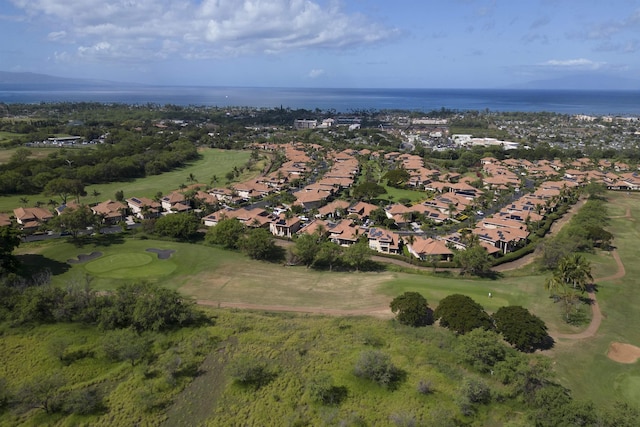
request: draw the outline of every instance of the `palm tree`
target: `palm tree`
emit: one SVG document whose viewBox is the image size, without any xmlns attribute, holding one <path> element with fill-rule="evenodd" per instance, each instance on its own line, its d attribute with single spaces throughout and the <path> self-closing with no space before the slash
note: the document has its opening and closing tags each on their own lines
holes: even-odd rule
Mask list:
<svg viewBox="0 0 640 427">
<path fill-rule="evenodd" d="M 98 196 L 102 195 L 101 194 L 97 189 L 94 189 L 92 192 L 92 194 L 96 201 L 97 204 L 98 201 Z"/>
<path fill-rule="evenodd" d="M 196 181 L 196 179 L 193 173 L 189 173 L 188 178 L 187 176 L 187 181 L 192 183 Z"/>
<path fill-rule="evenodd" d="M 28 203 L 28 198 L 24 197 L 20 197 L 19 202 L 20 200 L 20 202 L 23 206 L 23 208 L 24 206 L 25 208 Z"/>
<path fill-rule="evenodd" d="M 545 290 L 549 291 L 550 295 L 557 299 L 560 294 L 566 293 L 566 286 L 564 281 L 560 275 L 555 272 L 553 275 L 545 280 L 544 286 Z"/>
<path fill-rule="evenodd" d="M 565 283 L 567 284 L 571 283 L 573 285 L 573 289 L 579 288 L 582 292 L 586 291 L 588 283 L 593 280 L 590 263 L 580 254 L 571 254 L 561 260 L 558 266 L 559 273 Z"/>
</svg>

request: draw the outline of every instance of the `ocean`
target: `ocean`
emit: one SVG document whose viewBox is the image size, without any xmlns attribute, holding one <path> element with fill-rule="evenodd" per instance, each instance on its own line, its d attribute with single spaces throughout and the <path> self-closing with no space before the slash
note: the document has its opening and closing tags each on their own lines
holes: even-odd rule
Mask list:
<svg viewBox="0 0 640 427">
<path fill-rule="evenodd" d="M 201 87 L 177 86 L 123 86 L 64 88 L 0 87 L 0 102 L 14 103 L 69 102 L 93 102 L 108 103 L 210 106 L 225 107 L 230 106 L 268 108 L 282 107 L 294 109 L 323 110 L 333 110 L 344 113 L 360 110 L 406 110 L 427 112 L 443 108 L 460 111 L 477 110 L 500 112 L 552 112 L 565 114 L 616 115 L 640 116 L 640 91 L 527 90 L 503 89 L 359 89 L 275 88 Z"/>
</svg>

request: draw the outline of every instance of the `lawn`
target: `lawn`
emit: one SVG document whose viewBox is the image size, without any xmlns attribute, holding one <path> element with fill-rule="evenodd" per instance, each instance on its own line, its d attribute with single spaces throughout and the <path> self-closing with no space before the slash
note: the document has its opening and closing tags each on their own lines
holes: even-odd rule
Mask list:
<svg viewBox="0 0 640 427">
<path fill-rule="evenodd" d="M 415 190 L 396 188 L 383 184 L 383 186 L 387 192 L 377 197 L 382 200 L 386 200 L 397 203 L 399 200 L 406 199 L 410 200 L 413 203 L 426 200 L 428 195 L 423 191 L 419 191 Z"/>
<path fill-rule="evenodd" d="M 251 153 L 247 151 L 233 150 L 203 149 L 200 151 L 202 158 L 183 168 L 158 175 L 141 178 L 125 182 L 117 182 L 106 184 L 97 184 L 86 187 L 87 196 L 80 199 L 81 203 L 90 204 L 109 199 L 115 199 L 116 191 L 122 190 L 125 197 L 153 197 L 159 192 L 165 194 L 172 190 L 178 189 L 181 184 L 189 185 L 187 178 L 191 175 L 204 186 L 210 184 L 212 177 L 217 175 L 218 181 L 215 185 L 225 186 L 225 173 L 233 170 L 234 166 L 240 167 L 246 163 Z M 9 212 L 22 205 L 20 200 L 23 195 L 0 196 L 0 212 Z M 26 195 L 28 202 L 27 206 L 34 206 L 37 200 L 45 203 L 53 197 L 42 194 Z M 240 179 L 248 179 L 252 175 L 258 175 L 261 164 L 258 164 L 254 170 L 243 175 Z M 100 193 L 97 197 L 93 195 L 94 191 Z M 51 149 L 41 149 L 47 152 Z"/>
</svg>

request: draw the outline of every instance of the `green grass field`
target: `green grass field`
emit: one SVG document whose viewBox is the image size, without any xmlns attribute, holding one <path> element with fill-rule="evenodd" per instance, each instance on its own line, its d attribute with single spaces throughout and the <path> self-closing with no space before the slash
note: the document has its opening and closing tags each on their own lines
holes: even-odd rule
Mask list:
<svg viewBox="0 0 640 427">
<path fill-rule="evenodd" d="M 1 147 L 6 144 L 9 143 L 15 139 L 23 136 L 26 134 L 22 134 L 4 131 L 0 131 L 0 147 Z M 0 150 L 0 163 L 4 163 L 2 162 L 6 161 L 2 152 L 5 151 L 5 150 Z"/>
<path fill-rule="evenodd" d="M 250 151 L 230 150 L 204 149 L 200 151 L 202 158 L 183 168 L 158 175 L 137 179 L 130 181 L 86 186 L 87 196 L 80 199 L 81 203 L 89 204 L 109 199 L 115 199 L 115 192 L 122 190 L 126 198 L 131 197 L 154 197 L 157 192 L 167 193 L 178 188 L 182 184 L 189 185 L 187 178 L 192 174 L 198 182 L 204 185 L 209 185 L 214 174 L 218 179 L 217 186 L 225 186 L 225 174 L 232 170 L 234 166 L 240 167 L 246 163 L 250 156 Z M 22 205 L 20 199 L 22 195 L 0 196 L 0 212 L 9 212 Z M 54 197 L 42 194 L 26 195 L 28 202 L 27 206 L 34 206 L 37 201 L 45 203 L 52 198 L 58 200 Z M 257 175 L 262 164 L 257 164 L 253 171 L 248 171 L 239 179 L 248 179 L 252 175 Z M 100 193 L 98 197 L 93 196 L 94 191 Z"/>
<path fill-rule="evenodd" d="M 47 157 L 51 152 L 52 154 L 55 150 L 59 150 L 59 148 L 49 147 L 51 148 L 29 148 L 30 152 L 30 158 L 38 159 Z M 0 164 L 8 162 L 11 157 L 18 148 L 12 148 L 8 149 L 0 149 Z M 0 130 L 0 145 L 2 144 L 3 132 Z M 12 135 L 20 135 L 18 134 L 9 134 Z M 8 133 L 4 132 L 5 135 Z"/>
<path fill-rule="evenodd" d="M 42 246 L 23 246 L 19 250 L 25 260 L 39 266 L 51 264 L 55 282 L 61 284 L 79 274 L 86 272 L 96 276 L 93 283 L 98 289 L 111 289 L 129 278 L 146 278 L 178 290 L 196 299 L 217 303 L 224 302 L 319 309 L 366 310 L 374 312 L 386 309 L 391 299 L 405 291 L 418 291 L 426 297 L 431 307 L 435 307 L 442 298 L 455 292 L 469 295 L 491 312 L 504 305 L 522 305 L 544 320 L 552 333 L 574 333 L 582 331 L 587 325 L 569 326 L 563 322 L 560 309 L 543 289 L 545 277 L 533 264 L 519 271 L 509 272 L 497 280 L 463 278 L 432 273 L 412 274 L 389 271 L 366 273 L 327 272 L 250 260 L 239 254 L 207 246 L 160 241 L 127 239 L 120 242 L 89 244 L 80 247 L 64 241 L 51 242 Z M 615 341 L 640 346 L 640 310 L 640 294 L 634 291 L 640 284 L 640 265 L 634 262 L 640 231 L 640 224 L 634 220 L 640 217 L 640 194 L 609 193 L 612 213 L 624 213 L 630 208 L 633 218 L 612 218 L 610 229 L 616 237 L 614 241 L 625 265 L 627 274 L 623 279 L 610 282 L 598 282 L 598 299 L 605 318 L 596 337 L 582 340 L 561 339 L 552 350 L 545 353 L 554 359 L 559 381 L 571 389 L 576 397 L 592 399 L 600 403 L 610 403 L 617 398 L 635 403 L 640 392 L 640 363 L 628 365 L 618 363 L 606 358 L 608 346 Z M 607 251 L 586 255 L 592 263 L 594 277 L 607 277 L 616 271 L 614 260 Z M 94 251 L 103 252 L 102 258 L 83 264 L 68 265 L 65 261 Z M 176 252 L 167 260 L 161 260 L 145 251 L 149 248 L 172 249 Z"/>
<path fill-rule="evenodd" d="M 412 190 L 406 189 L 401 189 L 393 187 L 383 184 L 383 186 L 388 192 L 377 197 L 382 200 L 387 200 L 390 202 L 396 203 L 403 199 L 408 199 L 413 203 L 425 200 L 427 199 L 427 194 L 423 191 Z"/>
<path fill-rule="evenodd" d="M 640 286 L 640 266 L 637 262 L 638 244 L 640 237 L 640 194 L 632 193 L 629 197 L 623 192 L 608 192 L 610 216 L 624 216 L 628 208 L 633 218 L 612 218 L 609 229 L 615 236 L 613 243 L 618 249 L 627 274 L 623 279 L 607 282 L 598 282 L 598 291 L 597 296 L 604 319 L 598 332 L 594 338 L 572 342 L 560 342 L 551 353 L 556 361 L 559 379 L 573 390 L 576 396 L 592 399 L 597 402 L 608 403 L 615 399 L 623 399 L 636 403 L 640 402 L 640 361 L 633 364 L 621 364 L 608 359 L 606 355 L 611 342 L 620 342 L 640 346 L 640 293 L 636 291 Z M 605 276 L 597 273 L 600 277 Z"/>
</svg>

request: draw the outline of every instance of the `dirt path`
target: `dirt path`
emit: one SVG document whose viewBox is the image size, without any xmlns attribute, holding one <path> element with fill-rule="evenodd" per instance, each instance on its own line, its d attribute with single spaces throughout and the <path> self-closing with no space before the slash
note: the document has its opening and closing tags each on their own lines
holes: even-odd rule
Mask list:
<svg viewBox="0 0 640 427">
<path fill-rule="evenodd" d="M 198 300 L 197 303 L 201 305 L 211 306 L 221 308 L 232 308 L 256 310 L 305 313 L 322 314 L 336 316 L 355 316 L 364 315 L 385 318 L 389 318 L 393 316 L 388 306 L 348 310 L 338 309 L 333 309 L 318 307 L 294 306 L 265 305 L 241 303 L 223 302 L 216 302 L 205 300 Z"/>
<path fill-rule="evenodd" d="M 556 338 L 576 340 L 593 337 L 600 327 L 603 317 L 594 292 L 589 292 L 588 295 L 592 302 L 592 319 L 587 329 L 579 333 L 573 334 L 556 334 L 552 337 Z M 613 250 L 611 254 L 616 262 L 618 269 L 616 273 L 610 276 L 601 278 L 594 278 L 594 282 L 608 281 L 621 279 L 626 275 L 626 271 L 617 251 Z"/>
</svg>

